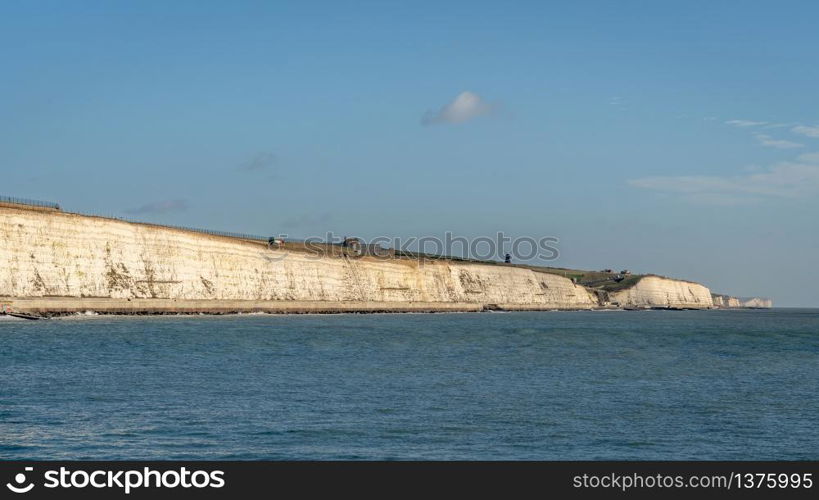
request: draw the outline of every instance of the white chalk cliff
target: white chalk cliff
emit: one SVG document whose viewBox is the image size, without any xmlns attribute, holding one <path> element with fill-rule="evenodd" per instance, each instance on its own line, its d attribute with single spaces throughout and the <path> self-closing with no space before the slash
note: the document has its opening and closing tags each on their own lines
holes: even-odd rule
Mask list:
<svg viewBox="0 0 819 500">
<path fill-rule="evenodd" d="M 719 294 L 712 294 L 714 306 L 718 308 L 773 308 L 773 302 L 770 298 L 756 297 L 736 297 Z"/>
<path fill-rule="evenodd" d="M 611 304 L 623 307 L 655 307 L 704 309 L 713 307 L 711 292 L 707 287 L 697 283 L 670 279 L 657 276 L 645 276 L 633 286 L 624 290 L 613 292 L 608 296 Z"/>
<path fill-rule="evenodd" d="M 419 262 L 411 259 L 353 258 L 311 255 L 307 253 L 268 249 L 265 244 L 163 227 L 61 212 L 0 207 L 0 297 L 74 297 L 78 298 L 281 301 L 379 303 L 463 303 L 491 305 L 509 309 L 587 309 L 600 306 L 596 293 L 561 276 L 519 267 L 445 261 Z M 651 276 L 644 278 L 631 288 L 610 294 L 610 300 L 620 307 L 710 308 L 713 304 L 709 290 L 703 285 Z"/>
</svg>

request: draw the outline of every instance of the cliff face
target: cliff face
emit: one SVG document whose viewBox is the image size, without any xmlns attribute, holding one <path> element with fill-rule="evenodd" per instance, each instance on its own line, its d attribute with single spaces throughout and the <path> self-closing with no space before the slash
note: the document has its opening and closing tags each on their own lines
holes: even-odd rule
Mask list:
<svg viewBox="0 0 819 500">
<path fill-rule="evenodd" d="M 601 300 L 596 293 L 561 276 L 512 266 L 436 261 L 420 262 L 408 259 L 353 258 L 313 255 L 300 251 L 271 250 L 261 243 L 161 227 L 53 211 L 42 211 L 0 207 L 0 297 L 27 299 L 32 310 L 47 311 L 58 301 L 62 311 L 101 306 L 116 299 L 110 310 L 136 311 L 151 302 L 157 310 L 168 311 L 176 307 L 190 312 L 203 307 L 201 301 L 220 301 L 237 311 L 258 308 L 305 311 L 380 310 L 474 310 L 496 306 L 509 310 L 544 309 L 587 309 L 601 306 L 689 308 L 712 308 L 711 292 L 703 285 L 652 276 L 642 278 L 634 287 L 609 294 L 608 301 Z M 244 301 L 245 306 L 234 305 L 235 301 Z"/>
<path fill-rule="evenodd" d="M 738 299 L 742 307 L 749 308 L 773 308 L 773 302 L 771 299 L 759 297 L 751 297 L 749 298 L 740 298 Z"/>
<path fill-rule="evenodd" d="M 669 279 L 656 276 L 646 276 L 630 288 L 608 294 L 611 304 L 623 307 L 645 307 L 705 309 L 714 307 L 710 290 L 704 286 L 696 283 Z"/>
<path fill-rule="evenodd" d="M 81 297 L 276 301 L 473 303 L 492 304 L 511 309 L 589 308 L 597 306 L 597 298 L 593 293 L 563 277 L 521 268 L 437 261 L 421 263 L 411 260 L 327 257 L 268 249 L 264 244 L 178 230 L 59 212 L 44 213 L 21 209 L 0 208 L 0 295 L 11 297 Z"/>
<path fill-rule="evenodd" d="M 739 300 L 735 297 L 727 296 L 726 295 L 712 294 L 712 299 L 715 307 L 722 308 L 737 308 L 742 307 Z"/>
<path fill-rule="evenodd" d="M 773 303 L 771 299 L 759 297 L 736 297 L 718 294 L 712 294 L 715 307 L 722 308 L 773 308 Z"/>
</svg>

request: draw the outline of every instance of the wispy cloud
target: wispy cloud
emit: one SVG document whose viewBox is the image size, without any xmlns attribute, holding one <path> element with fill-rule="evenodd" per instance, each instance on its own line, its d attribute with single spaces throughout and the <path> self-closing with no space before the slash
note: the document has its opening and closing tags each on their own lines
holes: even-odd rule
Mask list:
<svg viewBox="0 0 819 500">
<path fill-rule="evenodd" d="M 754 201 L 767 198 L 796 198 L 819 193 L 819 154 L 801 155 L 798 160 L 793 162 L 782 162 L 750 174 L 730 176 L 664 176 L 646 177 L 627 181 L 631 186 L 679 195 L 691 201 L 712 204 L 727 204 Z"/>
<path fill-rule="evenodd" d="M 798 161 L 808 163 L 819 163 L 819 153 L 806 153 L 804 154 L 803 154 L 798 157 Z"/>
<path fill-rule="evenodd" d="M 609 99 L 609 105 L 610 105 L 622 111 L 628 110 L 627 100 L 622 97 L 616 96 Z"/>
<path fill-rule="evenodd" d="M 275 154 L 270 152 L 258 152 L 255 156 L 239 165 L 238 169 L 246 172 L 267 170 L 277 164 L 277 158 Z"/>
<path fill-rule="evenodd" d="M 179 199 L 175 200 L 166 200 L 148 203 L 136 208 L 133 208 L 124 210 L 125 213 L 138 215 L 145 214 L 161 214 L 185 211 L 188 209 L 188 203 L 184 200 Z"/>
<path fill-rule="evenodd" d="M 465 91 L 456 96 L 454 100 L 435 111 L 427 111 L 422 118 L 422 125 L 429 125 L 447 123 L 451 124 L 467 122 L 481 116 L 487 115 L 491 113 L 495 110 L 495 106 L 487 102 L 481 97 L 475 93 L 469 91 Z"/>
<path fill-rule="evenodd" d="M 779 128 L 790 127 L 794 125 L 793 123 L 771 123 L 769 124 L 764 126 L 763 129 L 772 129 Z"/>
<path fill-rule="evenodd" d="M 724 122 L 725 124 L 737 127 L 742 127 L 742 128 L 763 126 L 768 124 L 768 122 L 755 121 L 734 119 L 730 120 Z"/>
<path fill-rule="evenodd" d="M 756 134 L 755 137 L 762 146 L 774 148 L 779 149 L 791 149 L 804 147 L 804 145 L 799 143 L 794 142 L 785 140 L 781 140 L 775 139 L 768 135 L 760 134 Z"/>
<path fill-rule="evenodd" d="M 804 126 L 800 125 L 792 128 L 791 131 L 797 134 L 813 138 L 819 138 L 819 126 Z"/>
</svg>

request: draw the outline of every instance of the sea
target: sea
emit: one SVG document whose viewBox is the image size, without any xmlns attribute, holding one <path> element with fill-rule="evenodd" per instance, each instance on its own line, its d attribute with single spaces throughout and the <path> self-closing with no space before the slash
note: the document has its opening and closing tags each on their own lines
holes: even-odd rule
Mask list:
<svg viewBox="0 0 819 500">
<path fill-rule="evenodd" d="M 773 309 L 769 310 L 527 312 L 492 313 L 183 316 L 127 317 L 82 315 L 41 321 L 0 320 L 0 459 L 89 460 L 707 460 L 818 460 L 819 452 L 819 309 Z"/>
</svg>

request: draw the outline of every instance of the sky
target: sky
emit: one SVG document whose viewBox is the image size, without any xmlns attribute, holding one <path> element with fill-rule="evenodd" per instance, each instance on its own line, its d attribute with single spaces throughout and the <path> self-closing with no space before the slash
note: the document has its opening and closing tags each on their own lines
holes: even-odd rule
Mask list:
<svg viewBox="0 0 819 500">
<path fill-rule="evenodd" d="M 452 234 L 470 239 L 502 232 L 513 237 L 557 237 L 560 257 L 549 265 L 587 269 L 622 268 L 699 281 L 720 294 L 772 297 L 777 306 L 819 306 L 819 28 L 819 3 L 808 1 L 683 1 L 470 2 L 40 1 L 5 0 L 0 9 L 0 194 L 59 202 L 65 210 L 255 234 L 284 234 L 296 238 L 333 234 L 397 238 Z"/>
</svg>

